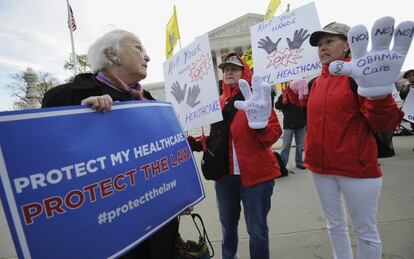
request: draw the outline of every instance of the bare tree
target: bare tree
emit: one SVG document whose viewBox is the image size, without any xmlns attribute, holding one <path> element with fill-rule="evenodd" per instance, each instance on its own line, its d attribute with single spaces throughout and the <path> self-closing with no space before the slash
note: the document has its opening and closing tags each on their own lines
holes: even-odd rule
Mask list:
<svg viewBox="0 0 414 259">
<path fill-rule="evenodd" d="M 13 109 L 17 110 L 27 108 L 29 104 L 29 101 L 26 95 L 27 93 L 27 85 L 24 79 L 25 72 L 21 70 L 21 72 L 10 75 L 11 82 L 5 86 L 10 90 L 12 96 L 17 98 L 13 105 Z M 60 83 L 58 79 L 48 72 L 36 72 L 37 80 L 35 84 L 36 89 L 40 99 L 41 101 L 46 91 L 52 88 Z"/>
</svg>

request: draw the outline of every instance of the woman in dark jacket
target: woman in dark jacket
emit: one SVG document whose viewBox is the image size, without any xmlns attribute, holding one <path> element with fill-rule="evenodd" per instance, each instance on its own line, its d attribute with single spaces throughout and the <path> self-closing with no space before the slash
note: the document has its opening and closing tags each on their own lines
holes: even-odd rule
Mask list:
<svg viewBox="0 0 414 259">
<path fill-rule="evenodd" d="M 93 109 L 102 112 L 108 111 L 111 107 L 114 101 L 154 100 L 150 93 L 144 90 L 139 83 L 147 74 L 147 65 L 150 59 L 137 36 L 129 32 L 121 30 L 115 30 L 106 34 L 99 39 L 89 48 L 88 55 L 88 60 L 95 74 L 90 73 L 77 75 L 73 82 L 58 86 L 48 91 L 45 95 L 42 103 L 42 107 L 48 107 L 63 106 L 83 104 L 88 105 Z M 175 219 L 166 225 L 148 239 L 126 254 L 123 258 L 156 259 L 164 259 L 173 258 L 175 242 L 178 234 L 178 220 Z"/>
</svg>

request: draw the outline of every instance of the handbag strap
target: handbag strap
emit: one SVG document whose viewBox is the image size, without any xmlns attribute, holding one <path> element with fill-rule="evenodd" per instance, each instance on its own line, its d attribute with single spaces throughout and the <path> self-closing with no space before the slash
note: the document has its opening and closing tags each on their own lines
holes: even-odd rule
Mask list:
<svg viewBox="0 0 414 259">
<path fill-rule="evenodd" d="M 196 213 L 191 213 L 191 216 L 194 223 L 200 236 L 208 243 L 209 247 L 210 247 L 209 251 L 209 255 L 212 259 L 214 257 L 215 253 L 213 247 L 209 238 L 207 232 L 205 228 L 204 223 L 200 215 Z M 200 229 L 195 219 L 196 217 L 200 222 L 202 226 L 203 233 L 201 233 Z M 210 254 L 210 249 L 211 249 L 212 254 Z"/>
<path fill-rule="evenodd" d="M 238 100 L 245 100 L 241 91 L 239 91 L 224 107 L 222 112 L 228 114 L 228 117 L 226 118 L 225 119 L 223 115 L 223 118 L 225 121 L 227 129 L 228 128 L 229 128 L 231 123 L 237 112 L 237 110 L 234 106 L 234 102 Z"/>
</svg>

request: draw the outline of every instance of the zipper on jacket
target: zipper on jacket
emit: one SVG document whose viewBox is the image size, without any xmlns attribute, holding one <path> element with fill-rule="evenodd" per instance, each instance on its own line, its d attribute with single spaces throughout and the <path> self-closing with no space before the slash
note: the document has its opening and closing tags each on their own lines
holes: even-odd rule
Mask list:
<svg viewBox="0 0 414 259">
<path fill-rule="evenodd" d="M 324 102 L 323 121 L 323 129 L 322 136 L 321 140 L 322 140 L 321 146 L 322 164 L 322 170 L 325 174 L 325 164 L 324 147 L 324 142 L 326 130 L 327 111 L 327 99 L 330 81 L 331 81 L 331 76 L 328 76 L 328 81 L 326 85 L 326 88 L 324 92 L 325 96 L 324 97 Z"/>
</svg>

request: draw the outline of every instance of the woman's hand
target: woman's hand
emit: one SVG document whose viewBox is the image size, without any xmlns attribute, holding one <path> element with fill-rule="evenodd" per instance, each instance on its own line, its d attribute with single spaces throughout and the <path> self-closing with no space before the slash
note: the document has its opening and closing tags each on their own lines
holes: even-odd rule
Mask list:
<svg viewBox="0 0 414 259">
<path fill-rule="evenodd" d="M 307 81 L 303 79 L 299 79 L 301 80 L 294 80 L 290 82 L 288 87 L 295 92 L 298 96 L 299 100 L 303 100 L 309 93 L 309 90 Z"/>
<path fill-rule="evenodd" d="M 191 215 L 192 211 L 194 210 L 194 207 L 192 206 L 188 206 L 190 207 L 187 207 L 184 211 L 179 214 L 181 215 Z"/>
<path fill-rule="evenodd" d="M 255 129 L 262 129 L 267 127 L 272 108 L 271 95 L 271 87 L 268 83 L 264 82 L 260 76 L 253 76 L 252 91 L 247 81 L 242 79 L 239 80 L 239 86 L 242 93 L 246 101 L 235 101 L 234 105 L 236 109 L 243 110 L 246 114 L 248 120 L 248 124 L 250 128 Z"/>
<path fill-rule="evenodd" d="M 110 95 L 106 94 L 105 95 L 99 96 L 92 96 L 85 99 L 81 101 L 81 105 L 87 105 L 91 107 L 91 109 L 104 113 L 110 110 L 112 106 L 113 102 L 113 101 Z"/>
<path fill-rule="evenodd" d="M 203 139 L 202 137 L 198 137 L 194 138 L 193 136 L 189 136 L 188 135 L 187 140 L 190 146 L 191 150 L 191 151 L 200 152 L 204 150 L 203 145 Z M 205 140 L 205 137 L 204 138 Z"/>
<path fill-rule="evenodd" d="M 391 93 L 394 87 L 394 83 L 397 79 L 409 48 L 413 38 L 414 22 L 410 21 L 401 22 L 394 30 L 394 19 L 391 17 L 384 17 L 377 20 L 373 26 L 371 32 L 372 50 L 367 52 L 367 48 L 369 40 L 368 31 L 364 25 L 358 25 L 353 27 L 348 34 L 348 43 L 350 47 L 352 55 L 352 62 L 335 61 L 330 64 L 329 69 L 332 74 L 351 76 L 357 83 L 359 95 L 373 99 L 380 99 Z M 390 49 L 390 42 L 394 37 L 394 41 L 392 49 Z"/>
</svg>

